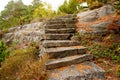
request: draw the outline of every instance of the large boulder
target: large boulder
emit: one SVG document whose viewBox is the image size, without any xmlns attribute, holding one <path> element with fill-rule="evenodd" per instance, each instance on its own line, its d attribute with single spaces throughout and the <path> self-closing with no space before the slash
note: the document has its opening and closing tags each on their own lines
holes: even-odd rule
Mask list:
<svg viewBox="0 0 120 80">
<path fill-rule="evenodd" d="M 106 30 L 107 26 L 112 22 L 110 21 L 107 21 L 103 22 L 96 24 L 91 25 L 90 28 L 91 28 L 96 31 L 99 31 Z"/>
<path fill-rule="evenodd" d="M 43 22 L 35 22 L 37 23 L 26 24 L 22 26 L 19 26 L 11 28 L 7 31 L 9 32 L 5 34 L 4 37 L 4 38 L 7 43 L 16 42 L 20 44 L 23 43 L 38 42 L 39 42 L 44 38 L 43 34 L 44 36 Z"/>
<path fill-rule="evenodd" d="M 114 12 L 114 11 L 111 5 L 108 5 L 104 6 L 100 8 L 93 10 L 85 11 L 87 12 L 78 13 L 77 17 L 79 18 L 79 21 L 87 22 L 97 20 L 97 19 L 107 15 L 115 13 Z"/>
<path fill-rule="evenodd" d="M 114 11 L 111 5 L 106 5 L 102 7 L 97 9 L 87 11 L 80 13 L 77 14 L 78 22 L 77 24 L 76 24 L 78 28 L 78 32 L 84 34 L 95 34 L 100 35 L 98 34 L 102 35 L 103 33 L 103 35 L 107 33 L 107 26 L 111 24 L 113 15 L 112 17 L 110 16 L 114 14 Z"/>
<path fill-rule="evenodd" d="M 96 20 L 98 18 L 97 13 L 97 11 L 95 10 L 93 11 L 91 11 L 83 12 L 79 14 L 78 15 L 79 21 L 87 22 Z"/>
</svg>

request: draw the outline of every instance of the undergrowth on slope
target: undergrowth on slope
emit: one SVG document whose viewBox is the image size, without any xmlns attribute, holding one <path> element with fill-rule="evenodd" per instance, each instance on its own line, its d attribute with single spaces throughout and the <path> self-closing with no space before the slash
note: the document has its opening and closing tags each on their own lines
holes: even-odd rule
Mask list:
<svg viewBox="0 0 120 80">
<path fill-rule="evenodd" d="M 120 62 L 120 24 L 119 26 L 120 20 L 120 15 L 115 16 L 111 17 L 111 19 L 110 18 L 110 15 L 108 19 L 108 17 L 104 18 L 104 19 L 108 20 L 106 19 L 112 20 L 111 21 L 111 23 L 107 26 L 106 27 L 107 32 L 106 36 L 104 33 L 104 35 L 93 33 L 86 33 L 85 35 L 83 34 L 76 33 L 75 36 L 77 39 L 78 40 L 80 41 L 81 45 L 86 46 L 88 49 L 88 53 L 94 54 L 93 55 L 94 59 L 93 57 L 94 62 L 98 64 L 100 66 L 105 70 L 106 70 L 107 76 L 106 76 L 108 80 L 112 79 L 117 80 L 119 80 L 120 78 L 120 64 L 119 66 Z M 93 31 L 87 28 L 89 27 L 86 27 L 86 24 L 84 28 L 81 27 L 79 28 L 78 26 L 78 30 L 81 28 L 81 29 L 85 30 L 89 32 Z M 81 24 L 77 24 L 80 26 L 84 26 L 84 25 L 82 22 Z M 89 26 L 93 24 L 96 24 L 94 23 L 91 24 L 87 26 Z M 111 72 L 115 71 L 114 72 L 114 73 Z M 102 22 L 97 22 L 100 23 Z"/>
<path fill-rule="evenodd" d="M 9 54 L 9 50 L 8 47 L 2 39 L 0 42 L 0 66 L 1 64 Z"/>
<path fill-rule="evenodd" d="M 47 61 L 48 57 L 49 56 L 45 55 L 41 58 L 39 58 L 36 54 L 36 48 L 32 46 L 29 47 L 24 49 L 19 49 L 19 48 L 15 50 L 12 50 L 10 53 L 9 57 L 5 59 L 7 60 L 4 61 L 4 63 L 2 63 L 0 70 L 0 79 L 3 80 L 46 80 L 47 78 L 48 73 L 47 72 L 45 69 L 45 62 Z"/>
<path fill-rule="evenodd" d="M 79 39 L 76 40 L 79 40 L 81 44 L 82 45 L 87 47 L 88 49 L 88 53 L 89 53 L 93 54 L 93 58 L 95 62 L 99 64 L 103 65 L 105 66 L 101 66 L 106 70 L 107 74 L 107 75 L 112 74 L 112 76 L 116 76 L 120 77 L 120 66 L 116 64 L 120 64 L 120 39 L 119 34 L 109 34 L 105 36 L 99 35 L 88 35 L 90 34 L 85 35 L 81 35 L 77 33 L 77 34 L 74 35 Z M 113 68 L 113 67 L 115 68 L 111 70 L 114 71 L 116 72 L 114 73 L 110 73 L 111 71 L 110 67 L 111 68 Z M 110 62 L 108 65 L 106 62 L 106 61 Z"/>
<path fill-rule="evenodd" d="M 80 41 L 81 45 L 86 45 L 84 46 L 88 47 L 89 52 L 92 54 L 93 54 L 94 58 L 94 59 L 101 58 L 105 58 L 113 60 L 115 62 L 120 63 L 120 43 L 118 42 L 114 42 L 113 40 L 120 35 L 116 36 L 117 35 L 111 35 L 107 36 L 107 39 L 106 37 L 91 35 L 81 35 L 77 34 L 78 37 Z"/>
</svg>

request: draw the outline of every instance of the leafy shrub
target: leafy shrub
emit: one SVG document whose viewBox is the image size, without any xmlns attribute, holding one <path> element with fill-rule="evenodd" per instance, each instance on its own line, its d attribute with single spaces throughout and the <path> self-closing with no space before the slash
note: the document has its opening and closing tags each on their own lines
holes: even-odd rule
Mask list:
<svg viewBox="0 0 120 80">
<path fill-rule="evenodd" d="M 9 54 L 9 50 L 7 46 L 4 41 L 0 41 L 0 63 L 5 60 L 5 59 Z"/>
<path fill-rule="evenodd" d="M 3 35 L 8 32 L 8 29 L 2 29 L 4 30 L 0 30 L 0 39 L 2 39 Z"/>
</svg>

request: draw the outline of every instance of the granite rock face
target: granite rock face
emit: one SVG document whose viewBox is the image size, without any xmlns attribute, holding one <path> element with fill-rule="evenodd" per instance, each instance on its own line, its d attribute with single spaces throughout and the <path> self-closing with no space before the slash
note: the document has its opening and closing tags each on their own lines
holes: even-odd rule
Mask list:
<svg viewBox="0 0 120 80">
<path fill-rule="evenodd" d="M 4 35 L 4 40 L 5 38 L 6 42 L 16 42 L 20 44 L 23 43 L 36 42 L 40 42 L 43 38 L 44 40 L 44 33 L 43 26 L 43 22 L 38 22 L 34 23 L 28 24 L 25 25 L 12 28 L 10 28 L 8 33 Z"/>
<path fill-rule="evenodd" d="M 101 31 L 106 30 L 107 26 L 112 22 L 110 21 L 105 21 L 107 22 L 103 22 L 96 24 L 91 25 L 90 28 L 91 28 L 95 31 Z"/>
<path fill-rule="evenodd" d="M 115 13 L 114 12 L 114 11 L 111 5 L 107 5 L 105 6 L 104 6 L 100 8 L 93 10 L 88 11 L 80 13 L 79 12 L 77 16 L 79 19 L 79 21 L 88 22 L 90 22 L 96 20 L 101 17 L 111 14 Z"/>
<path fill-rule="evenodd" d="M 78 32 L 81 34 L 92 34 L 103 35 L 107 33 L 107 26 L 113 21 L 110 19 L 107 20 L 107 19 L 104 20 L 103 18 L 103 21 L 100 19 L 106 16 L 111 15 L 115 12 L 114 11 L 111 5 L 107 5 L 105 6 L 104 6 L 100 8 L 92 10 L 87 11 L 80 13 L 77 14 L 78 20 L 78 24 L 82 24 L 83 22 L 83 25 L 87 25 L 85 27 L 81 28 L 79 28 Z M 81 27 L 81 25 L 76 25 L 79 27 Z"/>
</svg>

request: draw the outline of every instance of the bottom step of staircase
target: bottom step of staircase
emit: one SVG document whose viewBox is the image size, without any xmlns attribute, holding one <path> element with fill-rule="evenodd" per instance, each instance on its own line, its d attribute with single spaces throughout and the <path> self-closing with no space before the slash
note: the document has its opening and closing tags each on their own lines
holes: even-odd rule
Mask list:
<svg viewBox="0 0 120 80">
<path fill-rule="evenodd" d="M 90 61 L 89 61 L 79 64 L 68 66 L 55 69 L 54 69 L 50 71 L 50 75 L 48 79 L 49 80 L 105 80 L 105 71 L 92 62 Z"/>
<path fill-rule="evenodd" d="M 89 61 L 93 59 L 93 56 L 90 54 L 84 54 L 82 55 L 77 55 L 63 58 L 56 59 L 50 60 L 46 63 L 46 68 L 50 70 L 51 69 L 60 68 L 58 67 L 68 66 L 74 64 L 83 63 L 81 62 Z"/>
</svg>

